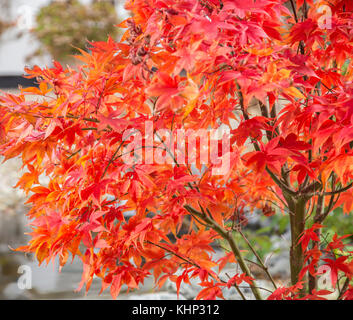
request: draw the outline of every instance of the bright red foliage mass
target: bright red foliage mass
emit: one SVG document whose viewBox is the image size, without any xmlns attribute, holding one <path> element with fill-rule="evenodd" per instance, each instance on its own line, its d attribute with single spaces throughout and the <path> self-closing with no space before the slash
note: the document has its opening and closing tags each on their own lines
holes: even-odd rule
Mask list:
<svg viewBox="0 0 353 320">
<path fill-rule="evenodd" d="M 353 209 L 351 189 L 353 176 L 353 75 L 351 69 L 353 49 L 353 6 L 350 0 L 312 1 L 256 0 L 131 0 L 125 4 L 134 15 L 120 25 L 127 30 L 120 42 L 112 41 L 93 43 L 90 53 L 84 52 L 78 57 L 83 63 L 77 70 L 55 63 L 52 68 L 26 70 L 29 75 L 38 79 L 40 87 L 23 89 L 20 95 L 5 94 L 0 97 L 0 150 L 6 160 L 20 156 L 27 171 L 16 185 L 31 194 L 28 202 L 32 207 L 28 214 L 33 229 L 31 242 L 20 250 L 34 253 L 40 263 L 58 256 L 62 267 L 71 255 L 80 257 L 84 265 L 81 286 L 85 284 L 88 291 L 94 275 L 102 279 L 102 290 L 109 287 L 113 298 L 118 295 L 123 284 L 134 290 L 152 273 L 159 288 L 169 277 L 179 288 L 182 282 L 188 283 L 190 278 L 199 278 L 202 288 L 197 299 L 223 298 L 223 288 L 253 283 L 254 298 L 261 299 L 262 294 L 233 236 L 245 223 L 244 208 L 261 209 L 266 216 L 271 216 L 278 207 L 290 217 L 292 241 L 290 256 L 291 280 L 289 287 L 275 285 L 269 299 L 322 299 L 330 292 L 317 288 L 318 267 L 325 264 L 331 268 L 332 284 L 336 285 L 338 272 L 346 278 L 338 299 L 352 299 L 352 286 L 349 282 L 353 275 L 351 252 L 345 251 L 344 237 L 335 236 L 331 243 L 322 242 L 321 232 L 326 217 L 340 205 L 347 214 Z M 172 150 L 158 133 L 160 129 L 210 130 L 226 126 L 231 127 L 229 148 L 230 170 L 225 174 L 212 175 L 213 162 L 204 163 L 196 159 L 193 166 L 177 159 L 186 150 Z M 128 163 L 123 158 L 139 144 L 134 138 L 133 131 L 147 133 L 152 122 L 152 132 L 144 136 L 136 153 L 143 161 Z M 222 279 L 219 273 L 226 263 L 239 265 L 241 272 L 229 279 Z M 221 259 L 214 258 L 213 243 L 222 238 L 230 251 Z M 170 159 L 163 164 L 150 161 L 151 151 Z M 40 185 L 41 174 L 49 178 L 49 185 Z M 189 221 L 188 232 L 180 233 L 183 223 Z M 127 221 L 123 215 L 129 211 L 135 213 Z M 25 99 L 34 93 L 35 101 Z M 331 12 L 321 10 L 327 4 Z M 338 258 L 337 250 L 346 254 Z"/>
</svg>

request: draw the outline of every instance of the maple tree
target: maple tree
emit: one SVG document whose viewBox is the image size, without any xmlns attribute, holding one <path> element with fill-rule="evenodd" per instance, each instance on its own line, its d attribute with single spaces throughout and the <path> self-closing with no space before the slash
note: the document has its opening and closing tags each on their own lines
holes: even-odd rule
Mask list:
<svg viewBox="0 0 353 320">
<path fill-rule="evenodd" d="M 125 6 L 133 15 L 119 26 L 126 29 L 121 41 L 94 42 L 90 53 L 82 51 L 77 57 L 82 63 L 76 70 L 56 63 L 50 68 L 35 67 L 27 72 L 29 77 L 37 78 L 40 87 L 22 89 L 19 95 L 5 93 L 0 98 L 0 132 L 1 152 L 5 160 L 20 156 L 26 171 L 17 185 L 30 195 L 28 202 L 32 207 L 28 213 L 32 229 L 30 242 L 17 250 L 34 253 L 41 264 L 58 257 L 63 267 L 71 256 L 83 261 L 82 285 L 88 290 L 94 276 L 102 279 L 102 290 L 109 288 L 113 297 L 117 297 L 123 285 L 135 290 L 151 274 L 159 288 L 169 279 L 178 287 L 196 277 L 201 281 L 198 299 L 223 298 L 223 290 L 234 286 L 244 300 L 239 286 L 249 284 L 254 298 L 262 300 L 264 293 L 258 286 L 250 264 L 244 257 L 243 249 L 253 252 L 257 264 L 272 283 L 273 290 L 267 299 L 323 299 L 333 291 L 321 290 L 317 284 L 321 266 L 330 267 L 332 286 L 338 290 L 338 299 L 353 299 L 353 264 L 347 241 L 350 235 L 335 235 L 329 242 L 323 237 L 325 219 L 337 208 L 342 207 L 345 215 L 352 211 L 353 161 L 353 112 L 351 56 L 353 48 L 353 3 L 348 0 L 315 1 L 311 0 L 222 0 L 129 0 Z M 291 238 L 290 257 L 291 279 L 288 285 L 276 283 L 263 261 L 242 231 L 247 222 L 247 209 L 261 211 L 263 215 L 284 214 L 289 215 Z M 214 174 L 217 164 L 209 159 L 206 164 L 198 159 L 203 155 L 198 146 L 192 162 L 179 161 L 187 151 L 169 143 L 161 130 L 168 129 L 177 140 L 177 129 L 189 130 L 195 141 L 198 130 L 218 129 L 226 126 L 230 128 L 226 143 L 224 156 L 229 160 L 229 170 L 221 174 Z M 227 280 L 219 274 L 227 263 L 242 270 Z M 214 244 L 221 239 L 227 248 L 222 259 L 215 258 Z M 233 236 L 239 232 L 249 247 L 241 248 Z M 40 184 L 39 176 L 49 177 L 48 185 Z M 330 16 L 323 10 L 322 6 L 330 7 Z M 153 155 L 167 161 L 153 161 Z M 27 95 L 36 95 L 37 99 L 28 100 Z M 132 211 L 133 215 L 127 220 L 126 213 Z M 137 131 L 146 134 L 137 139 Z M 188 221 L 188 230 L 180 232 Z"/>
</svg>

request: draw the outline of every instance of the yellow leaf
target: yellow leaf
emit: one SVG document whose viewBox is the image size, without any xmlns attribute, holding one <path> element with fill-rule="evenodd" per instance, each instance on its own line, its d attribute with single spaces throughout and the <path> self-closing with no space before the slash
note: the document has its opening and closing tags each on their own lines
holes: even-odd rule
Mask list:
<svg viewBox="0 0 353 320">
<path fill-rule="evenodd" d="M 277 74 L 278 74 L 279 79 L 288 79 L 290 75 L 291 71 L 291 70 L 286 69 L 283 69 L 279 70 Z"/>
<path fill-rule="evenodd" d="M 196 99 L 192 101 L 186 106 L 184 113 L 184 118 L 186 117 L 192 112 L 196 105 Z"/>
<path fill-rule="evenodd" d="M 271 48 L 260 49 L 250 48 L 246 48 L 248 49 L 244 49 L 248 52 L 254 55 L 261 56 L 267 56 L 272 54 L 273 53 L 273 49 Z"/>
<path fill-rule="evenodd" d="M 296 97 L 294 98 L 305 99 L 305 97 L 301 92 L 300 90 L 295 87 L 291 86 L 291 87 L 284 89 L 284 92 L 291 96 Z"/>
<path fill-rule="evenodd" d="M 199 96 L 199 89 L 197 85 L 192 79 L 188 77 L 188 82 L 189 84 L 183 90 L 181 94 L 182 97 L 188 100 L 188 104 L 185 109 L 184 114 L 184 118 L 190 114 L 195 107 L 196 105 L 197 100 Z"/>
</svg>

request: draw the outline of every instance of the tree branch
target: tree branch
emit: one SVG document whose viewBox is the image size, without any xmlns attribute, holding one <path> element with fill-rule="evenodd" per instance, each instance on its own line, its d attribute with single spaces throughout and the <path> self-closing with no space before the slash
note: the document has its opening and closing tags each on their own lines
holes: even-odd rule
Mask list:
<svg viewBox="0 0 353 320">
<path fill-rule="evenodd" d="M 325 197 L 327 195 L 335 195 L 341 193 L 350 189 L 353 185 L 353 183 L 351 183 L 345 187 L 338 190 L 332 191 L 330 192 L 326 192 L 324 193 Z"/>
<path fill-rule="evenodd" d="M 241 231 L 242 230 L 237 230 L 240 234 L 249 247 L 257 259 L 260 265 L 259 265 L 264 271 L 272 283 L 275 289 L 277 289 L 277 286 L 271 274 L 269 273 L 268 268 L 264 263 L 261 258 L 256 251 L 249 241 Z"/>
<path fill-rule="evenodd" d="M 249 277 L 253 278 L 249 268 L 246 263 L 241 253 L 239 248 L 234 239 L 231 232 L 227 231 L 211 218 L 198 211 L 189 205 L 185 205 L 184 208 L 189 212 L 197 216 L 203 220 L 210 225 L 212 229 L 216 231 L 221 237 L 227 241 L 242 271 Z M 257 300 L 262 300 L 261 294 L 258 290 L 254 280 L 254 286 L 250 286 L 252 291 L 254 295 Z"/>
</svg>

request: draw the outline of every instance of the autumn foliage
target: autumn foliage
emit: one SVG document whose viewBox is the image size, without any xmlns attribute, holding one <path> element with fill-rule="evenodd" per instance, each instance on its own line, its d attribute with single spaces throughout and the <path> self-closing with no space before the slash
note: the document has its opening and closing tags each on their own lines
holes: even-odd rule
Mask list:
<svg viewBox="0 0 353 320">
<path fill-rule="evenodd" d="M 26 171 L 16 185 L 27 193 L 32 231 L 30 243 L 18 250 L 34 253 L 40 263 L 59 257 L 62 267 L 73 257 L 83 261 L 82 285 L 88 290 L 94 276 L 101 278 L 103 291 L 109 288 L 113 297 L 117 297 L 123 284 L 135 290 L 151 275 L 159 288 L 169 279 L 175 282 L 178 290 L 181 284 L 197 278 L 201 287 L 198 299 L 223 298 L 222 290 L 250 284 L 254 298 L 262 299 L 265 294 L 257 285 L 250 263 L 243 256 L 244 250 L 252 251 L 253 246 L 240 247 L 234 236 L 246 227 L 248 209 L 260 211 L 264 215 L 283 214 L 289 216 L 291 236 L 290 260 L 291 276 L 289 283 L 275 281 L 259 255 L 254 261 L 273 284 L 269 299 L 323 299 L 331 292 L 317 287 L 321 265 L 330 267 L 332 284 L 338 291 L 338 299 L 353 299 L 353 265 L 351 252 L 346 248 L 350 235 L 335 235 L 330 242 L 322 237 L 326 219 L 334 209 L 341 207 L 346 215 L 353 210 L 352 186 L 353 174 L 353 75 L 351 67 L 353 48 L 353 1 L 347 0 L 316 1 L 312 0 L 157 0 L 130 0 L 125 6 L 133 15 L 119 26 L 126 29 L 121 41 L 95 42 L 89 52 L 82 51 L 77 58 L 83 63 L 76 70 L 54 63 L 54 67 L 26 70 L 28 76 L 38 80 L 40 87 L 23 89 L 19 95 L 3 94 L 0 98 L 0 151 L 5 160 L 20 156 Z M 178 154 L 189 151 L 172 149 L 158 130 L 186 129 L 191 131 L 216 129 L 227 126 L 229 170 L 222 174 L 213 174 L 214 162 L 202 163 L 199 159 L 201 146 L 199 142 L 194 162 L 178 161 Z M 240 270 L 233 277 L 225 278 L 219 273 L 227 263 Z M 224 247 L 224 258 L 215 258 L 214 249 L 221 239 Z M 162 164 L 151 160 L 151 151 L 169 159 Z M 134 152 L 139 161 L 127 162 L 123 157 Z M 143 133 L 141 145 L 134 138 L 134 131 Z M 146 126 L 153 124 L 153 130 L 148 135 Z M 41 177 L 47 177 L 48 183 L 41 182 Z"/>
</svg>

